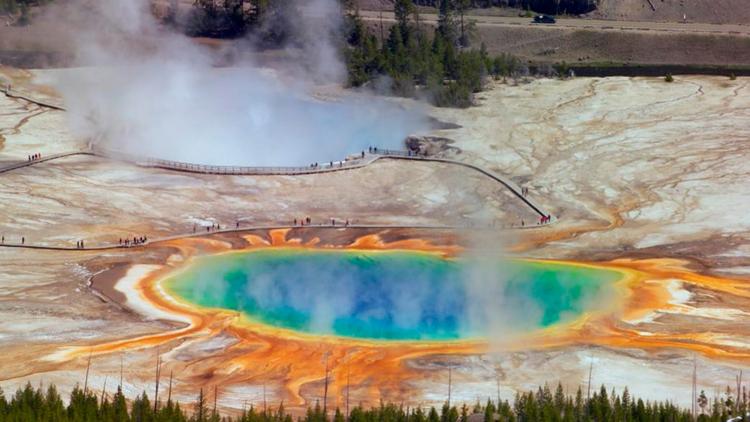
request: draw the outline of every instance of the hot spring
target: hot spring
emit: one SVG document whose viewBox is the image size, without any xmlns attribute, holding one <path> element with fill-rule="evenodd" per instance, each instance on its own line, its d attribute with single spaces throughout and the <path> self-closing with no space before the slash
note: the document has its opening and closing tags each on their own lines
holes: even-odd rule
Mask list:
<svg viewBox="0 0 750 422">
<path fill-rule="evenodd" d="M 614 297 L 615 282 L 623 277 L 619 272 L 576 265 L 520 260 L 484 263 L 481 271 L 476 271 L 476 263 L 423 252 L 398 251 L 319 250 L 284 248 L 238 252 L 197 258 L 183 270 L 164 281 L 165 288 L 178 298 L 197 306 L 239 311 L 243 317 L 252 322 L 308 334 L 379 340 L 453 340 L 479 338 L 498 333 L 498 324 L 509 330 L 530 331 L 572 321 L 584 313 L 602 309 Z"/>
</svg>

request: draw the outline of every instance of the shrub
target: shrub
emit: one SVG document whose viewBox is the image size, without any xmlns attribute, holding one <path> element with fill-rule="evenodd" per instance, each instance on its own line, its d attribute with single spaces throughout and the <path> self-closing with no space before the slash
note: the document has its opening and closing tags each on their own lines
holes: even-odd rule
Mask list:
<svg viewBox="0 0 750 422">
<path fill-rule="evenodd" d="M 674 80 L 674 79 L 671 73 L 668 73 L 665 77 L 665 81 L 669 83 L 673 82 Z"/>
</svg>

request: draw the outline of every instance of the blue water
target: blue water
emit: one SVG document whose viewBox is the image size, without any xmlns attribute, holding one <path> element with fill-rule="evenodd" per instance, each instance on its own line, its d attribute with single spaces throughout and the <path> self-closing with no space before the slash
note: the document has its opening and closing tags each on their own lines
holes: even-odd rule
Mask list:
<svg viewBox="0 0 750 422">
<path fill-rule="evenodd" d="M 371 252 L 281 249 L 245 252 L 199 258 L 185 271 L 167 281 L 168 289 L 185 300 L 204 307 L 238 310 L 253 321 L 306 333 L 381 340 L 450 340 L 497 335 L 499 331 L 529 331 L 572 320 L 583 313 L 606 305 L 612 297 L 613 282 L 621 278 L 618 272 L 557 264 L 522 261 L 484 263 L 480 267 L 461 260 L 446 259 L 430 254 L 403 251 Z"/>
</svg>

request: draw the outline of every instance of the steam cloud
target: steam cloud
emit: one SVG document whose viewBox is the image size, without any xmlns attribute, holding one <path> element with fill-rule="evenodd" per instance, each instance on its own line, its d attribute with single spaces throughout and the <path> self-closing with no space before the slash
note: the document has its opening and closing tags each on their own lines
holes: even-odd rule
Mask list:
<svg viewBox="0 0 750 422">
<path fill-rule="evenodd" d="M 336 0 L 297 1 L 304 6 L 305 18 L 294 23 L 293 31 L 306 41 L 302 47 L 288 50 L 286 56 L 293 58 L 277 69 L 260 68 L 258 57 L 248 42 L 232 45 L 234 56 L 242 57 L 230 67 L 219 68 L 215 65 L 226 52 L 205 47 L 160 25 L 150 12 L 148 0 L 74 0 L 49 11 L 75 46 L 75 63 L 83 68 L 59 72 L 53 82 L 64 97 L 72 129 L 76 135 L 111 149 L 141 155 L 196 163 L 234 165 L 303 165 L 340 159 L 373 146 L 399 148 L 406 135 L 427 129 L 427 119 L 417 110 L 406 110 L 388 101 L 361 94 L 343 95 L 334 100 L 320 100 L 310 94 L 322 83 L 342 83 L 345 70 L 333 38 L 341 23 L 341 14 Z"/>
</svg>

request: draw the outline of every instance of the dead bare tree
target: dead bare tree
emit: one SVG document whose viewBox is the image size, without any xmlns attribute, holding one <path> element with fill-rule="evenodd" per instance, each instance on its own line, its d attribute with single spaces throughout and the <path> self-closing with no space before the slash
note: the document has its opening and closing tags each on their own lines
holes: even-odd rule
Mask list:
<svg viewBox="0 0 750 422">
<path fill-rule="evenodd" d="M 154 413 L 156 413 L 158 409 L 158 405 L 159 401 L 158 402 L 159 384 L 160 379 L 161 361 L 161 357 L 157 347 L 157 352 L 156 375 L 155 389 L 154 404 Z"/>
<path fill-rule="evenodd" d="M 349 420 L 350 410 L 349 404 L 350 402 L 350 369 L 348 365 L 347 366 L 347 376 L 346 397 L 346 418 L 347 422 Z"/>
<path fill-rule="evenodd" d="M 212 416 L 216 417 L 217 415 L 217 407 L 218 391 L 218 387 L 219 386 L 215 385 L 214 392 L 214 400 Z"/>
<path fill-rule="evenodd" d="M 693 417 L 694 419 L 696 416 L 697 394 L 697 362 L 694 354 L 693 364 L 692 385 L 692 401 L 691 399 L 692 404 L 691 409 Z"/>
<path fill-rule="evenodd" d="M 736 394 L 737 396 L 735 402 L 735 413 L 736 415 L 741 407 L 742 406 L 740 406 L 742 398 L 741 385 L 742 387 L 742 371 L 741 369 L 739 373 L 736 377 Z"/>
<path fill-rule="evenodd" d="M 329 353 L 326 353 L 325 360 L 325 372 L 324 385 L 323 408 L 323 414 L 327 416 L 327 397 L 328 393 L 329 371 Z"/>
<path fill-rule="evenodd" d="M 173 376 L 173 372 L 171 370 L 170 372 L 169 384 L 168 391 L 168 398 L 167 403 L 171 403 L 172 387 Z"/>
<path fill-rule="evenodd" d="M 106 388 L 108 377 L 109 376 L 105 376 L 105 378 L 102 391 L 100 400 L 100 404 L 104 403 L 104 401 L 106 393 Z"/>
<path fill-rule="evenodd" d="M 447 402 L 449 409 L 451 404 L 452 384 L 452 365 L 449 365 L 448 370 L 448 397 Z"/>
<path fill-rule="evenodd" d="M 120 372 L 119 389 L 122 390 L 123 380 L 123 356 L 124 355 L 120 354 Z"/>
<path fill-rule="evenodd" d="M 92 351 L 90 351 L 88 358 L 86 370 L 85 374 L 84 389 L 84 395 L 86 394 L 87 390 L 90 366 L 92 357 Z"/>
<path fill-rule="evenodd" d="M 591 383 L 593 367 L 593 356 L 592 356 L 590 361 L 590 365 L 588 377 L 587 396 L 587 400 L 590 399 L 591 389 Z"/>
</svg>

